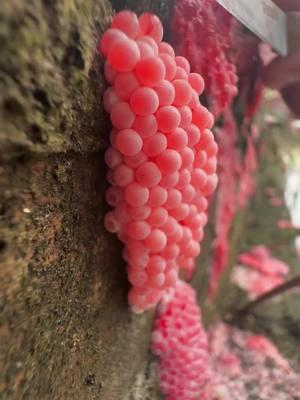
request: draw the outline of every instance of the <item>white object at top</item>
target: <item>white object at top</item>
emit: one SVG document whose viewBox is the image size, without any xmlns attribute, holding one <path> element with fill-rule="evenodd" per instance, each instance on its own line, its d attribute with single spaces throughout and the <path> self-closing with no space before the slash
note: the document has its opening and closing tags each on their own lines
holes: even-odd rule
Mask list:
<svg viewBox="0 0 300 400">
<path fill-rule="evenodd" d="M 253 32 L 260 38 L 271 45 L 280 55 L 285 56 L 288 54 L 287 22 L 287 16 L 283 11 L 270 0 L 216 0 L 221 5 L 244 25 Z"/>
</svg>

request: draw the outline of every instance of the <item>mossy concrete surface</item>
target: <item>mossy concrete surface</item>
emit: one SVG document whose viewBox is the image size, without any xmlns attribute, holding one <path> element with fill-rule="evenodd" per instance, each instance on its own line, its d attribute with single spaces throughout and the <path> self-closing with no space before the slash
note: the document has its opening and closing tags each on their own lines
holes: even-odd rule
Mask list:
<svg viewBox="0 0 300 400">
<path fill-rule="evenodd" d="M 110 22 L 112 9 L 106 0 L 3 0 L 0 9 L 0 271 L 0 399 L 78 399 L 120 400 L 127 396 L 134 377 L 141 370 L 146 358 L 152 315 L 134 316 L 128 310 L 126 297 L 128 288 L 120 245 L 116 239 L 103 230 L 103 216 L 107 208 L 104 199 L 106 185 L 103 155 L 108 142 L 108 126 L 101 104 L 101 98 L 104 88 L 103 63 L 96 51 L 97 39 Z"/>
</svg>

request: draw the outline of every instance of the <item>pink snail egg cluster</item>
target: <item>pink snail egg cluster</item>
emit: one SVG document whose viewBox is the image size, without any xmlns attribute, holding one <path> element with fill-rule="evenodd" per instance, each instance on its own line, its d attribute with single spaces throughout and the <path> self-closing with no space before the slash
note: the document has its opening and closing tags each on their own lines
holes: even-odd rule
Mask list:
<svg viewBox="0 0 300 400">
<path fill-rule="evenodd" d="M 199 103 L 199 97 L 205 86 L 200 74 L 191 73 L 189 62 L 183 57 L 176 57 L 173 48 L 167 43 L 162 41 L 163 27 L 157 16 L 146 12 L 139 17 L 130 11 L 122 11 L 114 17 L 111 28 L 104 33 L 99 43 L 99 50 L 106 59 L 104 69 L 106 80 L 110 85 L 104 93 L 104 107 L 109 114 L 113 127 L 110 136 L 111 145 L 106 151 L 105 160 L 109 168 L 107 177 L 110 185 L 106 193 L 106 200 L 113 209 L 105 215 L 105 225 L 107 230 L 116 234 L 124 244 L 123 256 L 127 264 L 129 280 L 132 286 L 129 293 L 129 302 L 134 312 L 141 312 L 156 305 L 166 290 L 175 286 L 180 268 L 192 274 L 195 264 L 195 258 L 199 255 L 204 226 L 207 221 L 207 200 L 217 185 L 216 166 L 217 145 L 210 130 L 213 124 L 213 115 Z"/>
<path fill-rule="evenodd" d="M 166 399 L 171 400 L 192 400 L 196 399 L 207 400 L 210 398 L 211 382 L 207 335 L 202 325 L 200 309 L 196 301 L 196 293 L 188 284 L 178 279 L 176 286 L 168 291 L 164 296 L 159 304 L 154 324 L 152 335 L 152 350 L 160 359 L 160 390 L 166 395 Z"/>
</svg>

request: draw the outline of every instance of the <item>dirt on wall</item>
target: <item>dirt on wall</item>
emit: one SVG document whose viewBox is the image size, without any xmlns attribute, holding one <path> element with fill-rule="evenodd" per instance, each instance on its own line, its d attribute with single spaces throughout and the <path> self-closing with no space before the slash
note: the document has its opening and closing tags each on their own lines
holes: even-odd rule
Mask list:
<svg viewBox="0 0 300 400">
<path fill-rule="evenodd" d="M 103 154 L 108 142 L 109 125 L 103 112 L 101 98 L 104 87 L 102 61 L 95 51 L 97 39 L 110 22 L 113 10 L 107 0 L 3 0 L 0 9 L 0 271 L 0 399 L 79 399 L 119 400 L 126 397 L 136 373 L 143 371 L 147 353 L 152 314 L 135 316 L 128 310 L 126 297 L 128 286 L 119 242 L 103 230 L 103 216 L 107 208 L 104 199 L 106 184 Z M 148 394 L 144 393 L 141 398 L 146 399 Z M 141 388 L 136 390 L 141 397 Z"/>
</svg>

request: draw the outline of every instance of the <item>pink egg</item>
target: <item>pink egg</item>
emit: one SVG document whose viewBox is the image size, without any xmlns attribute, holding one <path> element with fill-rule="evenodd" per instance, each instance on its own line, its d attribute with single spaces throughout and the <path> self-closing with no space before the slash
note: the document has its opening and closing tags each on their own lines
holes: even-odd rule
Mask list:
<svg viewBox="0 0 300 400">
<path fill-rule="evenodd" d="M 187 146 L 188 142 L 188 136 L 185 130 L 181 128 L 176 128 L 172 133 L 168 134 L 167 138 L 168 144 L 168 148 L 173 149 L 178 151 L 182 150 Z"/>
<path fill-rule="evenodd" d="M 111 186 L 106 190 L 105 197 L 108 204 L 113 207 L 117 206 L 122 200 L 123 193 L 122 190 L 116 187 Z"/>
<path fill-rule="evenodd" d="M 181 80 L 188 81 L 188 75 L 186 71 L 181 67 L 177 66 L 176 69 L 175 76 L 174 74 L 173 80 Z"/>
<path fill-rule="evenodd" d="M 172 46 L 166 42 L 162 42 L 158 44 L 159 54 L 167 54 L 172 57 L 175 58 L 175 54 L 174 50 Z"/>
<path fill-rule="evenodd" d="M 203 170 L 209 175 L 210 175 L 216 172 L 217 166 L 217 161 L 216 157 L 213 157 L 208 160 L 207 161 L 203 167 Z"/>
<path fill-rule="evenodd" d="M 165 291 L 157 289 L 153 289 L 151 290 L 147 293 L 145 302 L 147 303 L 148 308 L 151 308 L 157 304 L 161 299 Z"/>
<path fill-rule="evenodd" d="M 116 139 L 116 147 L 120 152 L 126 156 L 132 156 L 137 154 L 141 151 L 143 143 L 141 138 L 136 131 L 135 131 L 131 129 L 124 129 L 118 132 Z"/>
<path fill-rule="evenodd" d="M 168 209 L 172 209 L 178 207 L 181 203 L 182 199 L 182 195 L 180 191 L 177 189 L 170 189 L 168 192 L 168 196 L 164 206 Z"/>
<path fill-rule="evenodd" d="M 145 246 L 152 252 L 158 252 L 162 251 L 165 247 L 167 242 L 167 238 L 165 234 L 161 229 L 155 228 L 156 229 L 152 229 L 152 230 L 148 236 L 144 241 Z"/>
<path fill-rule="evenodd" d="M 127 224 L 130 220 L 130 217 L 128 212 L 128 208 L 124 202 L 118 204 L 114 211 L 117 219 L 120 224 L 123 225 Z"/>
<path fill-rule="evenodd" d="M 178 257 L 179 253 L 180 253 L 180 249 L 179 245 L 174 243 L 175 244 L 168 244 L 161 254 L 162 256 L 163 257 L 168 260 L 169 259 L 173 259 L 177 257 Z"/>
<path fill-rule="evenodd" d="M 157 16 L 153 14 L 149 13 L 144 13 L 139 17 L 140 31 L 142 35 L 148 35 L 154 39 L 157 43 L 161 42 L 163 35 L 163 28 L 161 22 Z"/>
<path fill-rule="evenodd" d="M 158 129 L 163 132 L 166 133 L 173 131 L 179 126 L 180 120 L 180 114 L 177 108 L 173 106 L 164 106 L 160 108 L 159 108 L 157 112 L 156 113 L 156 118 L 158 126 Z"/>
<path fill-rule="evenodd" d="M 144 270 L 147 266 L 149 262 L 149 255 L 147 254 L 142 255 L 136 254 L 131 252 L 128 256 L 128 259 L 126 260 L 123 255 L 123 257 L 130 265 L 130 269 L 133 270 Z"/>
<path fill-rule="evenodd" d="M 177 69 L 175 61 L 173 57 L 167 54 L 163 54 L 165 53 L 159 55 L 160 59 L 163 61 L 165 68 L 165 79 L 169 81 L 171 81 L 174 79 Z"/>
<path fill-rule="evenodd" d="M 196 92 L 199 95 L 201 95 L 204 90 L 205 85 L 204 80 L 200 74 L 196 73 L 191 73 L 189 76 L 189 82 L 191 86 Z"/>
<path fill-rule="evenodd" d="M 168 236 L 174 233 L 177 227 L 178 223 L 174 217 L 171 216 L 170 215 L 165 223 L 161 228 L 162 231 Z"/>
<path fill-rule="evenodd" d="M 205 164 L 207 160 L 207 156 L 205 151 L 203 150 L 201 150 L 197 152 L 195 156 L 195 160 L 194 163 L 195 167 L 200 168 Z"/>
<path fill-rule="evenodd" d="M 192 124 L 185 130 L 187 131 L 188 139 L 188 143 L 190 147 L 191 147 L 198 143 L 200 139 L 201 134 L 199 129 L 196 125 Z"/>
<path fill-rule="evenodd" d="M 118 233 L 117 231 L 117 238 L 123 243 L 127 243 L 128 239 L 129 239 L 126 233 L 122 230 L 121 229 Z"/>
<path fill-rule="evenodd" d="M 114 174 L 114 180 L 117 186 L 124 187 L 128 185 L 129 183 L 133 182 L 134 178 L 134 173 L 133 169 L 124 164 L 120 164 L 115 168 L 113 172 Z"/>
<path fill-rule="evenodd" d="M 128 216 L 132 219 L 136 221 L 142 220 L 146 220 L 149 216 L 151 214 L 152 208 L 147 205 L 142 205 L 144 206 L 136 207 L 128 206 L 127 209 Z"/>
<path fill-rule="evenodd" d="M 114 86 L 116 92 L 120 98 L 124 100 L 128 100 L 133 92 L 140 86 L 138 81 L 135 76 L 136 75 L 132 72 L 126 72 L 122 73 L 118 73 L 115 79 Z"/>
<path fill-rule="evenodd" d="M 185 57 L 180 56 L 176 56 L 175 59 L 176 65 L 182 68 L 188 73 L 190 73 L 190 65 L 188 61 Z"/>
<path fill-rule="evenodd" d="M 166 262 L 163 257 L 156 255 L 152 255 L 151 257 L 150 255 L 149 261 L 147 267 L 147 271 L 150 275 L 159 273 L 164 271 L 166 267 Z"/>
<path fill-rule="evenodd" d="M 192 121 L 192 113 L 191 109 L 187 106 L 182 106 L 184 107 L 178 107 L 178 110 L 180 114 L 181 119 L 180 124 L 179 126 L 186 129 L 187 128 L 189 127 Z"/>
<path fill-rule="evenodd" d="M 135 168 L 144 163 L 148 159 L 146 155 L 141 151 L 136 154 L 132 156 L 125 156 L 123 157 L 124 163 L 130 167 Z"/>
<path fill-rule="evenodd" d="M 201 242 L 203 240 L 204 236 L 204 232 L 202 228 L 199 229 L 194 231 L 193 234 L 193 239 L 197 241 L 197 242 Z"/>
<path fill-rule="evenodd" d="M 175 89 L 175 98 L 173 104 L 177 106 L 183 106 L 187 105 L 191 101 L 192 95 L 192 89 L 189 83 L 186 81 L 182 79 L 177 79 L 172 82 Z"/>
<path fill-rule="evenodd" d="M 164 224 L 167 220 L 168 216 L 168 214 L 167 210 L 163 207 L 159 207 L 157 208 L 153 208 L 147 220 L 148 223 L 153 227 L 159 227 Z"/>
<path fill-rule="evenodd" d="M 151 56 L 143 59 L 138 62 L 136 66 L 136 75 L 140 83 L 145 86 L 154 87 L 158 86 L 161 81 L 165 78 L 166 69 L 164 63 L 159 57 L 155 56 Z"/>
<path fill-rule="evenodd" d="M 201 105 L 198 105 L 193 111 L 192 116 L 192 120 L 193 122 L 201 131 L 208 127 L 211 123 L 212 117 L 211 115 L 206 108 Z"/>
<path fill-rule="evenodd" d="M 178 221 L 181 221 L 185 219 L 189 212 L 189 208 L 187 204 L 184 203 L 173 209 L 169 210 L 169 215 L 171 216 Z"/>
<path fill-rule="evenodd" d="M 103 96 L 103 101 L 104 107 L 107 112 L 111 112 L 112 109 L 114 105 L 121 102 L 121 100 L 119 96 L 117 94 L 115 90 L 111 87 L 110 87 L 106 89 Z"/>
<path fill-rule="evenodd" d="M 218 152 L 218 146 L 216 142 L 212 142 L 206 149 L 206 153 L 208 158 L 210 158 L 216 156 Z"/>
<path fill-rule="evenodd" d="M 182 198 L 184 202 L 189 203 L 195 198 L 196 192 L 195 188 L 191 185 L 187 185 L 183 190 L 182 188 Z"/>
<path fill-rule="evenodd" d="M 140 52 L 140 59 L 143 59 L 147 57 L 154 56 L 155 54 L 154 50 L 153 49 L 149 43 L 147 43 L 143 40 L 138 40 L 137 42 Z"/>
<path fill-rule="evenodd" d="M 117 40 L 113 42 L 110 48 L 108 55 L 108 60 L 112 67 L 118 72 L 130 72 L 135 68 L 137 64 L 140 59 L 140 55 L 138 46 L 134 40 L 128 39 L 120 39 L 122 40 Z"/>
<path fill-rule="evenodd" d="M 137 116 L 134 122 L 133 127 L 140 135 L 142 138 L 146 138 L 154 135 L 157 131 L 157 123 L 156 118 L 152 115 L 149 115 L 145 116 Z"/>
<path fill-rule="evenodd" d="M 158 274 L 153 274 L 149 276 L 148 277 L 147 284 L 151 287 L 156 288 L 158 289 L 162 287 L 165 281 L 165 275 L 162 273 L 156 273 Z"/>
<path fill-rule="evenodd" d="M 118 29 L 107 29 L 109 30 L 105 31 L 100 40 L 99 45 L 99 50 L 106 58 L 112 45 L 115 41 L 121 40 L 125 40 L 128 38 L 127 37 L 123 32 Z"/>
<path fill-rule="evenodd" d="M 159 155 L 156 159 L 157 166 L 158 166 L 162 173 L 171 173 L 177 171 L 180 167 L 182 163 L 181 158 L 178 152 L 174 150 L 170 149 L 166 149 L 163 153 Z"/>
<path fill-rule="evenodd" d="M 166 273 L 165 277 L 165 281 L 164 286 L 166 288 L 173 287 L 177 281 L 178 277 L 178 271 L 176 270 L 170 270 L 170 271 Z M 181 397 L 179 394 L 179 398 Z"/>
<path fill-rule="evenodd" d="M 216 174 L 213 174 L 209 176 L 206 183 L 202 188 L 201 191 L 202 191 L 204 195 L 209 196 L 213 193 L 217 186 L 218 182 L 218 178 Z"/>
<path fill-rule="evenodd" d="M 179 172 L 179 178 L 177 183 L 176 186 L 177 189 L 181 189 L 185 188 L 190 182 L 191 178 L 190 172 L 186 169 L 184 169 Z"/>
<path fill-rule="evenodd" d="M 205 172 L 201 169 L 199 168 L 195 168 L 191 173 L 191 183 L 195 186 L 193 187 L 197 188 L 201 190 L 204 187 L 207 182 L 207 176 Z"/>
<path fill-rule="evenodd" d="M 134 255 L 143 256 L 149 253 L 149 250 L 145 248 L 144 244 L 140 241 L 129 239 L 128 240 L 126 244 L 126 245 L 129 255 L 130 256 Z"/>
<path fill-rule="evenodd" d="M 163 153 L 165 150 L 167 146 L 167 141 L 166 136 L 159 132 L 149 138 L 145 138 L 143 146 L 143 151 L 147 156 L 151 157 L 155 157 Z"/>
<path fill-rule="evenodd" d="M 131 127 L 134 121 L 135 117 L 135 115 L 128 104 L 128 103 L 124 102 L 120 102 L 118 103 L 117 103 L 112 106 L 110 115 L 111 121 L 114 127 L 119 130 L 129 128 Z"/>
<path fill-rule="evenodd" d="M 179 173 L 178 171 L 174 171 L 176 172 L 163 174 L 160 182 L 160 186 L 164 187 L 166 189 L 170 189 L 174 188 L 177 184 L 179 180 Z"/>
<path fill-rule="evenodd" d="M 136 313 L 140 313 L 144 311 L 144 306 L 145 296 L 145 292 L 143 296 L 142 294 L 135 292 L 140 288 L 136 287 L 134 287 L 130 289 L 128 296 L 128 301 L 132 308 L 132 312 L 133 311 Z"/>
<path fill-rule="evenodd" d="M 109 137 L 110 135 L 110 142 L 114 148 L 115 146 L 116 148 L 116 137 L 118 133 L 118 130 L 114 128 L 111 131 Z"/>
<path fill-rule="evenodd" d="M 120 225 L 115 216 L 114 212 L 112 211 L 108 212 L 107 212 L 104 218 L 104 225 L 107 231 L 112 233 L 116 233 L 120 229 Z"/>
<path fill-rule="evenodd" d="M 151 187 L 150 191 L 148 203 L 151 207 L 159 207 L 163 205 L 167 199 L 167 190 L 164 188 L 160 186 L 157 186 L 152 188 Z"/>
<path fill-rule="evenodd" d="M 214 135 L 209 129 L 205 129 L 202 133 L 200 143 L 199 141 L 199 145 L 205 149 L 212 143 L 216 140 L 214 140 Z"/>
<path fill-rule="evenodd" d="M 147 275 L 144 271 L 140 271 L 135 269 L 129 269 L 128 272 L 128 278 L 131 284 L 136 287 L 143 287 L 147 280 Z"/>
<path fill-rule="evenodd" d="M 142 240 L 146 238 L 150 233 L 151 229 L 148 223 L 144 221 L 132 221 L 128 223 L 127 228 L 127 233 L 130 238 L 136 240 Z"/>
<path fill-rule="evenodd" d="M 118 151 L 111 147 L 110 147 L 106 150 L 105 155 L 105 161 L 108 167 L 110 168 L 114 168 L 121 164 L 122 160 L 122 156 L 121 155 Z"/>
<path fill-rule="evenodd" d="M 191 217 L 185 219 L 185 224 L 191 228 L 192 230 L 195 229 L 201 228 L 203 226 L 203 222 L 201 217 L 200 214 L 198 214 Z"/>
<path fill-rule="evenodd" d="M 175 91 L 174 87 L 171 82 L 167 81 L 168 80 L 164 80 L 160 82 L 160 83 L 155 89 L 156 92 L 158 96 L 160 106 L 164 106 L 172 104 L 174 100 L 175 96 Z"/>
<path fill-rule="evenodd" d="M 108 83 L 113 84 L 117 73 L 112 67 L 107 60 L 106 60 L 104 64 L 104 74 L 105 78 Z"/>
<path fill-rule="evenodd" d="M 194 153 L 192 149 L 188 147 L 187 147 L 181 151 L 180 154 L 182 162 L 182 168 L 187 168 L 190 170 L 191 170 L 193 165 L 194 159 L 195 158 Z"/>
<path fill-rule="evenodd" d="M 171 259 L 167 260 L 165 272 L 166 273 L 172 270 L 176 270 L 178 269 L 177 260 L 176 260 Z"/>
<path fill-rule="evenodd" d="M 115 182 L 113 170 L 108 170 L 106 174 L 106 177 L 109 184 L 113 186 L 117 186 L 116 182 Z"/>
<path fill-rule="evenodd" d="M 199 196 L 194 200 L 194 204 L 197 206 L 198 212 L 201 212 L 206 210 L 208 206 L 208 202 L 206 198 L 203 196 Z"/>
<path fill-rule="evenodd" d="M 196 109 L 200 103 L 199 101 L 199 97 L 195 90 L 192 89 L 192 95 L 191 100 L 188 105 L 192 111 L 193 110 Z"/>
<path fill-rule="evenodd" d="M 140 26 L 138 18 L 136 14 L 130 11 L 126 10 L 125 10 L 116 14 L 113 19 L 111 24 L 112 28 L 115 28 L 120 30 L 130 37 L 135 38 L 139 35 L 140 31 Z"/>
<path fill-rule="evenodd" d="M 168 235 L 168 241 L 172 243 L 178 243 L 182 239 L 183 233 L 182 227 L 181 224 L 177 224 L 176 228 L 174 232 Z"/>
<path fill-rule="evenodd" d="M 130 98 L 130 104 L 133 111 L 139 116 L 147 116 L 153 114 L 158 108 L 159 104 L 159 100 L 157 95 L 155 91 L 148 87 L 140 87 L 135 90 L 132 94 Z"/>
<path fill-rule="evenodd" d="M 150 161 L 148 161 L 138 167 L 135 174 L 137 182 L 144 186 L 148 187 L 152 187 L 157 185 L 160 182 L 161 178 L 161 173 L 159 169 L 156 164 Z"/>
<path fill-rule="evenodd" d="M 192 237 L 192 232 L 190 228 L 186 226 L 184 226 L 183 229 L 183 236 L 182 240 L 183 244 L 191 241 L 193 236 Z"/>
<path fill-rule="evenodd" d="M 132 183 L 131 183 L 126 187 L 124 195 L 126 202 L 130 205 L 134 207 L 139 207 L 144 205 L 147 203 L 149 196 L 149 190 L 146 188 L 135 182 Z"/>
<path fill-rule="evenodd" d="M 147 35 L 140 36 L 137 42 L 138 43 L 142 42 L 145 43 L 151 47 L 152 51 L 152 52 L 151 56 L 157 56 L 158 54 L 158 46 L 155 40 L 151 37 Z"/>
</svg>

